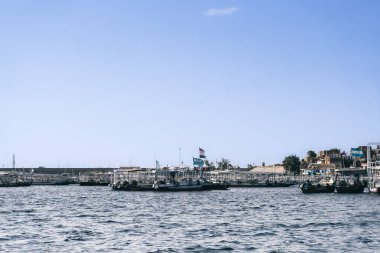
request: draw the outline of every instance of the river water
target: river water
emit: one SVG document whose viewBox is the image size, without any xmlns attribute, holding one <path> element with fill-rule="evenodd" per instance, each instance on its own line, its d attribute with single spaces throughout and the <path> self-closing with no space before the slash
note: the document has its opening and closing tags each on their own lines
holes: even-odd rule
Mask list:
<svg viewBox="0 0 380 253">
<path fill-rule="evenodd" d="M 303 194 L 297 187 L 283 188 L 233 188 L 226 191 L 186 192 L 123 192 L 113 191 L 107 187 L 88 187 L 72 185 L 70 186 L 37 186 L 13 188 L 0 188 L 0 252 L 110 252 L 114 251 L 131 252 L 218 252 L 222 251 L 247 252 L 380 252 L 380 196 L 368 194 Z"/>
</svg>

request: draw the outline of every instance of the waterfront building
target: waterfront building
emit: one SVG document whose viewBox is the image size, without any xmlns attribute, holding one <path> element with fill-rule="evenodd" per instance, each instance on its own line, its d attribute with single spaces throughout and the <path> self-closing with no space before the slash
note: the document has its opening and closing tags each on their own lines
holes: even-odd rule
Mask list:
<svg viewBox="0 0 380 253">
<path fill-rule="evenodd" d="M 330 176 L 334 174 L 336 169 L 336 165 L 334 164 L 322 164 L 312 163 L 314 164 L 309 164 L 307 167 L 303 168 L 301 168 L 301 175 L 310 176 Z"/>
<path fill-rule="evenodd" d="M 364 167 L 349 167 L 347 168 L 338 168 L 334 171 L 338 174 L 344 176 L 365 176 L 366 174 L 366 168 Z"/>
</svg>

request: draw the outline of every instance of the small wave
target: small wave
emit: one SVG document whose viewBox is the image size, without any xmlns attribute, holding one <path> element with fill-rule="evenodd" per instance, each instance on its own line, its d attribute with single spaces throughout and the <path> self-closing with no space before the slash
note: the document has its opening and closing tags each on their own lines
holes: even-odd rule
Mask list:
<svg viewBox="0 0 380 253">
<path fill-rule="evenodd" d="M 103 221 L 99 221 L 98 223 L 111 224 L 118 224 L 122 223 L 117 221 L 111 220 L 107 220 Z"/>
<path fill-rule="evenodd" d="M 66 241 L 72 240 L 77 241 L 84 241 L 88 240 L 92 237 L 94 237 L 99 233 L 94 232 L 90 230 L 72 230 L 68 235 L 65 240 Z"/>
<path fill-rule="evenodd" d="M 277 234 L 273 232 L 260 232 L 253 235 L 256 236 L 274 236 Z"/>
<path fill-rule="evenodd" d="M 169 249 L 159 249 L 152 251 L 147 252 L 149 253 L 159 253 L 174 252 L 178 252 L 178 251 L 172 248 L 167 248 Z"/>
<path fill-rule="evenodd" d="M 364 236 L 360 236 L 356 239 L 360 242 L 366 244 L 372 243 L 374 241 L 369 238 Z"/>
<path fill-rule="evenodd" d="M 32 213 L 36 211 L 35 209 L 19 209 L 21 210 L 17 209 L 15 209 L 10 212 L 12 213 Z"/>
<path fill-rule="evenodd" d="M 246 251 L 252 251 L 258 249 L 256 247 L 252 246 L 248 246 L 243 249 Z"/>
<path fill-rule="evenodd" d="M 316 227 L 324 227 L 329 226 L 333 227 L 340 226 L 344 226 L 345 224 L 341 222 L 322 222 L 318 223 L 311 223 L 305 224 L 305 227 L 311 227 L 309 226 Z"/>
<path fill-rule="evenodd" d="M 328 226 L 335 227 L 343 226 L 347 225 L 341 222 L 322 222 L 318 223 L 312 222 L 311 223 L 299 224 L 287 224 L 281 223 L 277 224 L 277 227 L 282 228 L 288 228 L 293 229 L 311 227 L 324 227 Z"/>
<path fill-rule="evenodd" d="M 128 233 L 133 231 L 130 229 L 121 229 L 119 230 L 118 231 L 118 232 L 123 233 Z"/>
<path fill-rule="evenodd" d="M 96 217 L 96 215 L 82 214 L 80 214 L 75 217 L 81 218 L 92 217 Z"/>
<path fill-rule="evenodd" d="M 199 245 L 195 245 L 197 246 L 189 246 L 184 249 L 185 251 L 192 252 L 209 252 L 216 251 L 214 252 L 227 251 L 231 251 L 236 250 L 233 248 L 228 246 L 212 247 L 206 247 Z"/>
<path fill-rule="evenodd" d="M 221 222 L 223 223 L 218 223 L 215 225 L 220 226 L 228 226 L 231 224 L 227 222 Z"/>
</svg>

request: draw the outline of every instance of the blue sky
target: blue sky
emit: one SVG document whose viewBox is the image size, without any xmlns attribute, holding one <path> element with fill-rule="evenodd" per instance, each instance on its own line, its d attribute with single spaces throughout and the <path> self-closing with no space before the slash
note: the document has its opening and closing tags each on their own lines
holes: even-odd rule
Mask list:
<svg viewBox="0 0 380 253">
<path fill-rule="evenodd" d="M 119 1 L 115 0 L 105 1 L 16 1 L 0 1 L 0 147 L 0 164 L 11 167 L 12 153 L 16 154 L 18 166 L 64 166 L 73 167 L 138 165 L 153 167 L 156 159 L 162 164 L 175 165 L 179 164 L 179 146 L 184 164 L 191 164 L 192 157 L 197 155 L 198 147 L 203 147 L 211 161 L 226 157 L 235 165 L 244 166 L 248 163 L 278 163 L 288 154 L 303 156 L 311 149 L 316 151 L 335 147 L 347 150 L 351 147 L 365 144 L 370 141 L 380 141 L 380 2 L 367 0 L 300 1 L 296 0 L 272 1 L 218 1 L 214 0 L 184 1 Z"/>
</svg>

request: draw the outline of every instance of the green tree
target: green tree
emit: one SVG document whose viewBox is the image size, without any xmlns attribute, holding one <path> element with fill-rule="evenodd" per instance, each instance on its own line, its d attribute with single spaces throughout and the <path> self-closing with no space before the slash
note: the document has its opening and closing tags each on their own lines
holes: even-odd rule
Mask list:
<svg viewBox="0 0 380 253">
<path fill-rule="evenodd" d="M 349 158 L 344 158 L 342 161 L 342 165 L 343 167 L 348 168 L 354 164 L 354 160 Z"/>
<path fill-rule="evenodd" d="M 215 169 L 215 166 L 213 162 L 212 161 L 210 162 L 209 160 L 205 160 L 205 164 L 207 168 L 208 167 L 210 169 Z"/>
<path fill-rule="evenodd" d="M 290 155 L 286 157 L 285 157 L 283 161 L 283 165 L 286 171 L 295 174 L 299 174 L 300 172 L 300 167 L 301 163 L 299 157 L 298 157 L 295 155 Z"/>
<path fill-rule="evenodd" d="M 226 170 L 227 169 L 232 166 L 231 165 L 231 164 L 229 160 L 224 158 L 223 159 L 222 157 L 221 162 L 218 162 L 218 168 Z"/>
<path fill-rule="evenodd" d="M 252 169 L 256 167 L 254 164 L 247 164 L 247 168 L 250 169 Z"/>
<path fill-rule="evenodd" d="M 333 148 L 329 150 L 327 151 L 333 154 L 340 154 L 340 149 L 336 148 Z"/>
<path fill-rule="evenodd" d="M 313 158 L 317 157 L 317 154 L 312 150 L 311 150 L 307 152 L 307 157 L 309 158 Z"/>
</svg>

